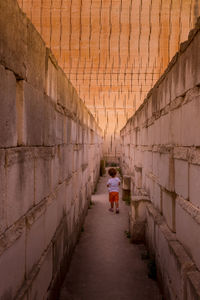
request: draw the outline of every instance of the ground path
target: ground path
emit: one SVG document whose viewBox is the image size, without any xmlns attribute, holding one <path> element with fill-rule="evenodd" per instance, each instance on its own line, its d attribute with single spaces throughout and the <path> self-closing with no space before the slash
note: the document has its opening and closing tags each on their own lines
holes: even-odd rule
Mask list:
<svg viewBox="0 0 200 300">
<path fill-rule="evenodd" d="M 162 300 L 156 281 L 147 277 L 147 266 L 145 261 L 141 260 L 141 250 L 140 246 L 131 244 L 125 233 L 128 228 L 128 213 L 129 207 L 122 201 L 120 201 L 120 214 L 116 214 L 108 211 L 109 205 L 106 184 L 109 176 L 104 176 L 100 178 L 95 195 L 91 196 L 94 203 L 88 213 L 84 226 L 84 231 L 76 248 L 74 253 L 69 271 L 66 277 L 61 291 L 60 300 L 155 300 Z"/>
</svg>

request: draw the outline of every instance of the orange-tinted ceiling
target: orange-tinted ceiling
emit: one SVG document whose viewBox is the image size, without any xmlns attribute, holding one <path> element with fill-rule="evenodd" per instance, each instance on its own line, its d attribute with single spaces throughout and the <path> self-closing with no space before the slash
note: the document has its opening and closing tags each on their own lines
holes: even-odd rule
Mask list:
<svg viewBox="0 0 200 300">
<path fill-rule="evenodd" d="M 77 90 L 82 99 L 97 119 L 108 141 L 105 146 L 105 152 L 109 153 L 118 152 L 116 140 L 119 131 L 138 106 L 142 103 L 146 94 L 160 76 L 170 60 L 178 49 L 179 43 L 187 39 L 188 32 L 193 27 L 199 12 L 199 0 L 18 0 L 20 6 L 28 16 L 41 34 L 47 44 L 52 50 L 62 68 Z"/>
</svg>

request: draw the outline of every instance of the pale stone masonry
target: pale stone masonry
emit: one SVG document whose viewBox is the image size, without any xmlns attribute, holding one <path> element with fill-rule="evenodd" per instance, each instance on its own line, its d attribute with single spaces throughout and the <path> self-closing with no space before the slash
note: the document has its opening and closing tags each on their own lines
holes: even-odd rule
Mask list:
<svg viewBox="0 0 200 300">
<path fill-rule="evenodd" d="M 162 282 L 165 293 L 166 299 L 200 299 L 200 199 L 199 195 L 200 189 L 200 80 L 200 18 L 194 30 L 190 32 L 188 40 L 180 46 L 180 50 L 172 60 L 164 74 L 149 93 L 144 102 L 136 112 L 128 121 L 126 125 L 121 131 L 122 151 L 121 164 L 124 174 L 131 176 L 131 186 L 132 200 L 130 221 L 133 241 L 139 231 L 136 227 L 141 219 L 146 218 L 146 237 L 151 253 L 155 255 L 159 277 Z M 146 210 L 142 209 L 145 204 Z"/>
<path fill-rule="evenodd" d="M 76 91 L 58 65 L 54 57 L 46 47 L 41 37 L 14 0 L 0 0 L 0 99 L 1 103 L 0 116 L 0 299 L 46 299 L 51 296 L 55 299 L 52 289 L 59 283 L 69 261 L 70 255 L 75 244 L 93 191 L 99 175 L 99 168 L 101 155 L 102 133 L 95 120 L 78 96 Z"/>
</svg>

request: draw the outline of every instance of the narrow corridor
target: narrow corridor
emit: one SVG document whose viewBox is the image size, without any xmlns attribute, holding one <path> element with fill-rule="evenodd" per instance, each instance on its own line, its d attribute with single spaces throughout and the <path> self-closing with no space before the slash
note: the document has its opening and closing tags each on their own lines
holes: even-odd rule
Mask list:
<svg viewBox="0 0 200 300">
<path fill-rule="evenodd" d="M 60 300 L 124 300 L 128 299 L 141 300 L 149 299 L 154 300 L 162 299 L 156 282 L 148 278 L 147 273 L 148 273 L 145 261 L 141 260 L 141 246 L 137 245 L 131 244 L 126 236 L 125 232 L 128 228 L 128 212 L 129 208 L 124 202 L 120 200 L 120 214 L 112 213 L 108 211 L 109 205 L 106 184 L 108 179 L 108 175 L 100 178 L 97 188 L 96 194 L 91 197 L 94 204 L 88 212 L 84 226 L 84 231 L 76 248 L 73 256 L 70 268 L 63 285 L 60 296 Z"/>
</svg>

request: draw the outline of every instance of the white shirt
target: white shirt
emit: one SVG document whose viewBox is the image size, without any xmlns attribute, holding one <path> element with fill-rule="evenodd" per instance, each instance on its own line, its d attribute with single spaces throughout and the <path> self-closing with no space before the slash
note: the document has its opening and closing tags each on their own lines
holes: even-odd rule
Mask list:
<svg viewBox="0 0 200 300">
<path fill-rule="evenodd" d="M 109 185 L 108 189 L 110 193 L 111 192 L 119 192 L 119 183 L 121 182 L 119 178 L 117 177 L 113 177 L 115 178 L 110 178 L 107 183 L 107 185 Z"/>
</svg>

